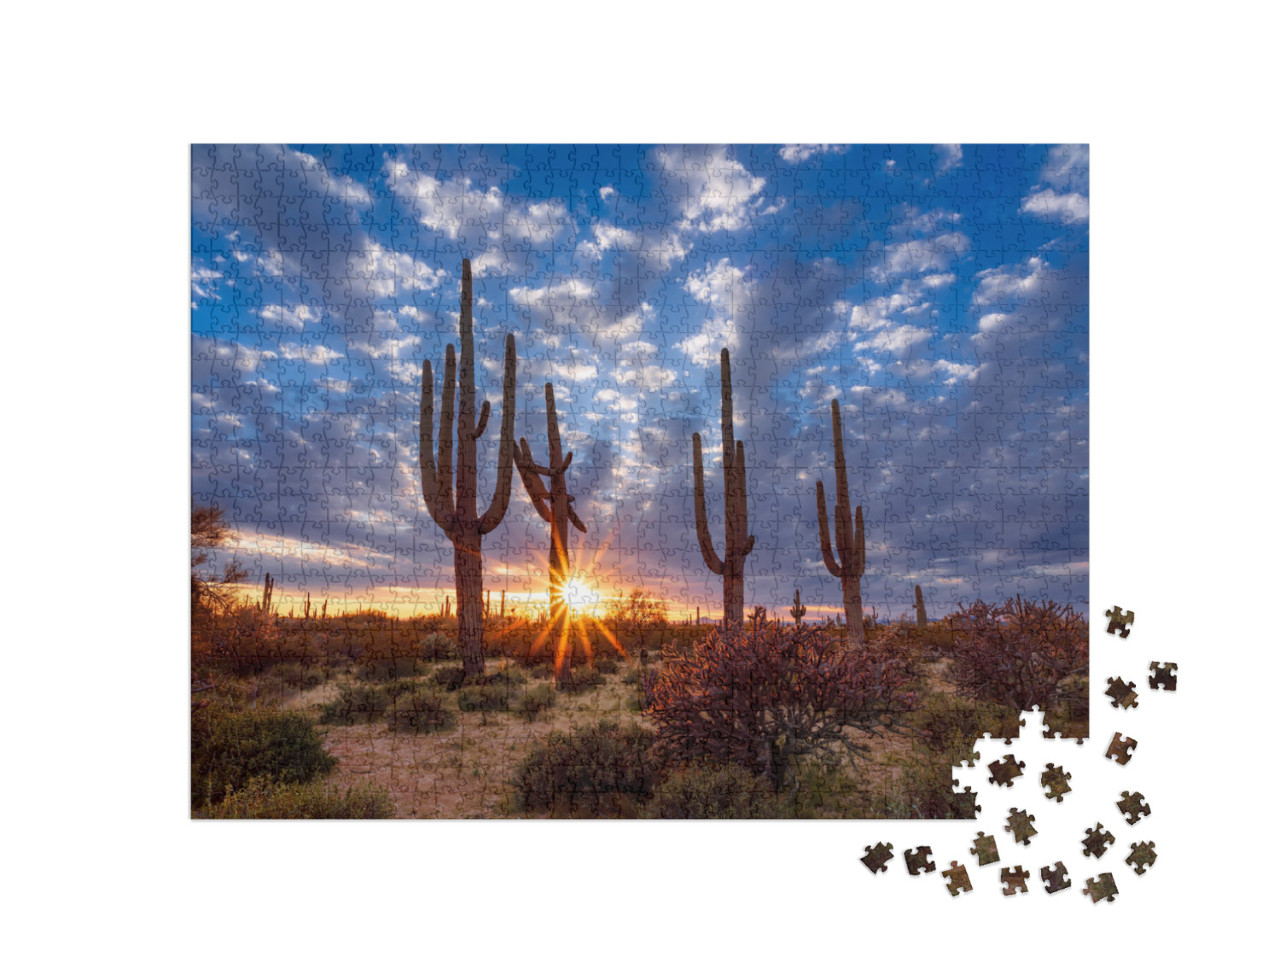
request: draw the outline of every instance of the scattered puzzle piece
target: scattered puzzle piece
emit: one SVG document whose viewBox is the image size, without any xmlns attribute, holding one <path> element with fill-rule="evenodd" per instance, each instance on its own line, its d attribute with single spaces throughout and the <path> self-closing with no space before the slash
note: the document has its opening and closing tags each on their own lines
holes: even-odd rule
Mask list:
<svg viewBox="0 0 1280 963">
<path fill-rule="evenodd" d="M 1095 904 L 1105 898 L 1109 902 L 1113 902 L 1118 892 L 1112 873 L 1100 873 L 1096 880 L 1090 877 L 1083 892 L 1090 896 Z"/>
<path fill-rule="evenodd" d="M 877 843 L 874 849 L 870 846 L 864 846 L 867 855 L 860 859 L 873 874 L 877 872 L 887 872 L 887 862 L 893 858 L 893 845 L 889 843 Z"/>
<path fill-rule="evenodd" d="M 1117 807 L 1121 812 L 1126 814 L 1126 819 L 1130 826 L 1137 823 L 1143 815 L 1150 816 L 1151 812 L 1150 804 L 1146 804 L 1142 793 L 1132 793 L 1128 791 L 1123 791 L 1121 800 L 1117 802 Z"/>
<path fill-rule="evenodd" d="M 1134 614 L 1131 610 L 1123 612 L 1118 605 L 1104 613 L 1109 620 L 1106 632 L 1110 634 L 1118 634 L 1122 638 L 1127 638 L 1130 632 L 1129 626 L 1134 623 Z"/>
<path fill-rule="evenodd" d="M 1116 841 L 1114 835 L 1105 829 L 1099 821 L 1094 829 L 1085 829 L 1086 836 L 1082 841 L 1084 848 L 1083 853 L 1087 856 L 1091 855 L 1100 859 L 1107 850 L 1108 846 Z"/>
<path fill-rule="evenodd" d="M 1130 760 L 1132 751 L 1137 747 L 1139 742 L 1116 731 L 1105 754 L 1106 758 L 1113 758 L 1119 765 L 1127 765 Z"/>
<path fill-rule="evenodd" d="M 970 786 L 965 786 L 963 792 L 953 790 L 953 794 L 956 798 L 956 804 L 960 812 L 960 818 L 971 819 L 976 818 L 976 813 L 981 811 L 982 807 L 976 802 L 977 793 L 972 790 Z M 953 786 L 959 786 L 959 779 L 952 779 Z"/>
<path fill-rule="evenodd" d="M 1045 885 L 1045 892 L 1052 894 L 1068 888 L 1071 884 L 1066 867 L 1059 860 L 1051 870 L 1048 866 L 1040 868 L 1040 876 Z"/>
<path fill-rule="evenodd" d="M 988 767 L 992 774 L 989 783 L 1005 786 L 1012 786 L 1013 780 L 1021 776 L 1025 767 L 1025 762 L 1016 761 L 1013 754 L 1006 754 L 1002 761 L 991 763 Z"/>
<path fill-rule="evenodd" d="M 1045 794 L 1046 798 L 1052 798 L 1061 803 L 1065 794 L 1072 791 L 1068 780 L 1072 777 L 1072 773 L 1065 773 L 1062 767 L 1049 763 L 1045 771 L 1041 776 L 1041 785 L 1048 790 Z"/>
<path fill-rule="evenodd" d="M 1149 678 L 1149 688 L 1154 689 L 1162 688 L 1167 691 L 1175 691 L 1177 686 L 1177 679 L 1176 672 L 1178 667 L 1177 663 L 1169 662 L 1161 664 L 1153 661 L 1148 668 L 1154 673 Z"/>
<path fill-rule="evenodd" d="M 915 850 L 909 849 L 905 851 L 903 855 L 906 863 L 908 873 L 913 876 L 923 873 L 931 873 L 935 871 L 936 867 L 935 863 L 929 858 L 932 853 L 931 846 L 922 846 Z"/>
<path fill-rule="evenodd" d="M 977 837 L 973 840 L 974 846 L 970 849 L 970 853 L 978 857 L 978 865 L 982 866 L 998 861 L 999 857 L 996 839 L 980 831 Z"/>
<path fill-rule="evenodd" d="M 1031 836 L 1039 834 L 1037 830 L 1032 825 L 1035 819 L 1034 815 L 1028 815 L 1027 811 L 1010 808 L 1006 829 L 1014 835 L 1015 841 L 1029 846 Z"/>
<path fill-rule="evenodd" d="M 1127 709 L 1131 707 L 1137 708 L 1137 692 L 1133 687 L 1133 683 L 1125 682 L 1121 677 L 1110 677 L 1106 680 L 1110 684 L 1106 691 L 1106 695 L 1111 698 L 1113 707 Z"/>
<path fill-rule="evenodd" d="M 970 882 L 966 867 L 953 860 L 951 864 L 951 869 L 943 871 L 942 876 L 948 880 L 947 889 L 954 898 L 962 891 L 972 891 L 972 886 Z"/>
<path fill-rule="evenodd" d="M 1134 872 L 1138 875 L 1143 875 L 1146 871 L 1156 860 L 1157 856 L 1153 842 L 1131 843 L 1131 853 L 1124 862 L 1134 868 Z"/>
<path fill-rule="evenodd" d="M 1003 893 L 1007 896 L 1013 895 L 1019 891 L 1023 893 L 1029 892 L 1027 881 L 1031 874 L 1019 865 L 1012 870 L 1005 868 L 1001 868 L 1001 881 L 1004 885 Z"/>
</svg>

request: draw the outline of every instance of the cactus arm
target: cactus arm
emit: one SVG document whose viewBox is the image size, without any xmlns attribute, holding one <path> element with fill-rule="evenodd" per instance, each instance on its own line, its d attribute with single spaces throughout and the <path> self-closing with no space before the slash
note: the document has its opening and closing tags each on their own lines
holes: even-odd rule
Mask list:
<svg viewBox="0 0 1280 963">
<path fill-rule="evenodd" d="M 698 432 L 692 434 L 693 450 L 695 517 L 698 540 L 705 564 L 716 575 L 724 575 L 724 564 L 716 554 L 708 528 L 705 501 L 701 438 Z"/>
<path fill-rule="evenodd" d="M 442 387 L 442 406 L 440 426 L 439 451 L 437 461 L 438 489 L 441 505 L 447 515 L 456 517 L 456 507 L 454 477 L 454 433 L 456 378 L 456 357 L 454 348 L 451 344 L 446 347 L 445 378 Z"/>
<path fill-rule="evenodd" d="M 434 457 L 434 389 L 432 368 L 429 361 L 424 361 L 423 368 L 422 396 L 420 408 L 420 444 L 419 461 L 424 500 L 431 518 L 447 534 L 452 533 L 455 523 L 451 501 L 451 474 L 442 478 L 444 467 L 449 463 L 451 446 L 444 441 L 449 437 L 448 425 L 443 422 L 452 418 L 452 393 L 446 386 L 443 400 L 448 405 L 447 414 L 442 410 L 442 461 L 438 467 Z"/>
<path fill-rule="evenodd" d="M 569 521 L 581 532 L 585 534 L 588 530 L 571 505 L 568 510 Z M 570 502 L 574 499 L 570 496 Z"/>
<path fill-rule="evenodd" d="M 741 546 L 741 556 L 745 557 L 753 550 L 756 536 L 747 534 L 747 513 L 745 457 L 744 442 L 737 440 L 733 465 L 733 475 L 735 490 L 734 509 L 736 516 L 735 531 Z"/>
<path fill-rule="evenodd" d="M 534 463 L 531 452 L 526 439 L 522 438 L 514 460 L 519 471 L 521 479 L 539 516 L 546 522 L 552 523 L 552 514 L 550 506 L 550 495 L 540 477 L 539 467 Z"/>
<path fill-rule="evenodd" d="M 821 549 L 824 563 L 831 574 L 837 578 L 841 578 L 844 573 L 833 555 L 823 483 L 820 479 L 817 483 L 817 510 L 818 514 Z"/>
<path fill-rule="evenodd" d="M 472 440 L 479 439 L 485 430 L 487 425 L 490 414 L 490 404 L 487 400 L 483 402 L 477 425 L 470 435 Z"/>
<path fill-rule="evenodd" d="M 516 375 L 516 355 L 514 335 L 509 333 L 506 340 L 503 391 L 503 412 L 500 433 L 497 486 L 489 507 L 480 520 L 479 527 L 481 534 L 487 534 L 497 527 L 506 513 L 511 498 L 512 472 L 515 445 L 514 430 Z"/>
</svg>

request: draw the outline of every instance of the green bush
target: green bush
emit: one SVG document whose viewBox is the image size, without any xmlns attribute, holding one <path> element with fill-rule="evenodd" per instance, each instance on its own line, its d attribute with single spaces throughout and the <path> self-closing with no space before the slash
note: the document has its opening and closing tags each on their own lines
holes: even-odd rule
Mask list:
<svg viewBox="0 0 1280 963">
<path fill-rule="evenodd" d="M 455 691 L 463 685 L 466 677 L 463 669 L 458 666 L 438 668 L 432 677 L 435 684 L 443 687 L 448 691 Z"/>
<path fill-rule="evenodd" d="M 1016 738 L 1020 736 L 1019 713 L 1016 709 L 987 702 L 976 701 L 960 696 L 933 692 L 914 706 L 904 719 L 906 726 L 918 731 L 929 748 L 952 759 L 951 765 L 958 765 L 962 761 L 973 761 L 973 743 L 987 733 L 1004 738 Z"/>
<path fill-rule="evenodd" d="M 524 811 L 550 813 L 556 816 L 597 816 L 637 815 L 640 805 L 652 797 L 659 770 L 652 753 L 654 733 L 635 724 L 621 727 L 616 722 L 602 721 L 592 726 L 575 728 L 569 732 L 553 732 L 518 765 L 514 780 L 517 806 Z"/>
<path fill-rule="evenodd" d="M 540 712 L 554 705 L 557 697 L 554 688 L 547 684 L 541 684 L 530 689 L 519 699 L 515 707 L 516 711 L 533 721 Z"/>
<path fill-rule="evenodd" d="M 735 764 L 712 764 L 687 764 L 669 775 L 654 790 L 653 798 L 643 806 L 642 814 L 648 818 L 686 819 L 728 818 L 733 819 L 758 818 L 776 818 L 787 814 L 768 781 Z"/>
<path fill-rule="evenodd" d="M 269 777 L 285 783 L 304 782 L 328 772 L 336 765 L 336 759 L 324 750 L 311 719 L 305 713 L 263 709 L 236 710 L 216 704 L 193 712 L 192 719 L 191 787 L 193 806 L 220 801 L 228 792 L 243 788 L 255 777 Z"/>
<path fill-rule="evenodd" d="M 391 681 L 416 676 L 425 672 L 425 666 L 415 658 L 407 656 L 372 660 L 360 665 L 355 674 L 359 681 Z"/>
<path fill-rule="evenodd" d="M 445 706 L 445 694 L 438 686 L 418 685 L 395 695 L 391 706 L 385 714 L 390 729 L 423 733 L 451 730 L 456 724 L 455 714 Z"/>
<path fill-rule="evenodd" d="M 455 642 L 452 638 L 440 632 L 431 632 L 422 638 L 418 645 L 418 657 L 423 660 L 435 662 L 454 660 L 459 657 Z"/>
<path fill-rule="evenodd" d="M 317 783 L 292 784 L 256 777 L 243 788 L 226 796 L 216 803 L 196 813 L 197 818 L 226 819 L 384 819 L 394 817 L 394 808 L 387 790 L 369 783 L 364 783 L 344 791 Z"/>
<path fill-rule="evenodd" d="M 321 706 L 320 721 L 325 724 L 348 725 L 367 723 L 379 720 L 391 703 L 393 697 L 386 686 L 377 686 L 340 684 L 337 698 Z"/>
<path fill-rule="evenodd" d="M 320 685 L 326 680 L 326 672 L 318 666 L 309 666 L 296 661 L 278 663 L 269 673 L 270 677 L 276 678 L 285 686 L 302 690 L 310 689 Z"/>
<path fill-rule="evenodd" d="M 467 712 L 505 711 L 509 708 L 510 690 L 502 685 L 475 684 L 462 687 L 458 694 L 458 705 L 460 710 Z"/>
</svg>

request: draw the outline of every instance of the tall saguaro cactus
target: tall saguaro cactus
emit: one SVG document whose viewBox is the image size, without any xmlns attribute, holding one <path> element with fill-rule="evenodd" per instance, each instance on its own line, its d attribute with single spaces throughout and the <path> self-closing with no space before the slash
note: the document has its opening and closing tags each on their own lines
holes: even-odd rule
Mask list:
<svg viewBox="0 0 1280 963">
<path fill-rule="evenodd" d="M 865 569 L 865 541 L 862 508 L 858 505 L 855 518 L 852 512 L 848 488 L 841 419 L 838 400 L 832 400 L 833 438 L 835 450 L 837 490 L 836 494 L 835 523 L 836 547 L 840 557 L 839 563 L 833 554 L 828 524 L 826 501 L 822 480 L 817 481 L 816 493 L 822 553 L 824 562 L 832 575 L 840 579 L 849 641 L 856 644 L 865 642 L 860 581 Z"/>
<path fill-rule="evenodd" d="M 555 627 L 559 641 L 556 656 L 556 678 L 558 686 L 568 685 L 572 659 L 572 642 L 569 638 L 569 613 L 565 598 L 565 588 L 570 576 L 570 564 L 568 548 L 568 527 L 570 522 L 584 534 L 587 529 L 572 506 L 574 498 L 567 493 L 566 473 L 573 458 L 572 451 L 563 456 L 555 406 L 553 386 L 549 381 L 545 386 L 549 458 L 546 466 L 536 464 L 526 438 L 521 437 L 515 459 L 522 481 L 539 516 L 550 525 L 551 535 L 548 566 L 551 624 Z M 550 488 L 543 481 L 543 476 L 549 480 Z"/>
<path fill-rule="evenodd" d="M 463 259 L 460 322 L 461 359 L 457 365 L 452 343 L 446 349 L 438 458 L 433 454 L 434 390 L 431 362 L 424 360 L 420 419 L 420 468 L 424 499 L 430 516 L 453 543 L 458 626 L 458 645 L 466 677 L 484 674 L 481 538 L 499 525 L 509 505 L 514 448 L 516 361 L 514 334 L 506 335 L 502 416 L 499 440 L 497 483 L 493 498 L 483 515 L 477 513 L 477 475 L 476 442 L 488 425 L 491 403 L 484 401 L 477 420 L 472 305 L 472 278 L 470 260 Z M 454 467 L 454 429 L 455 369 L 457 380 L 457 450 L 456 479 Z"/>
<path fill-rule="evenodd" d="M 735 443 L 733 435 L 732 393 L 729 352 L 726 347 L 721 353 L 721 380 L 723 464 L 725 515 L 725 553 L 722 561 L 716 553 L 708 528 L 705 501 L 701 437 L 696 431 L 692 436 L 695 495 L 695 517 L 698 540 L 705 564 L 714 574 L 723 576 L 723 616 L 726 629 L 743 626 L 744 584 L 744 560 L 754 547 L 755 537 L 748 534 L 745 461 L 744 447 L 741 441 Z"/>
<path fill-rule="evenodd" d="M 928 623 L 924 601 L 921 587 L 917 584 L 914 588 L 917 623 L 917 627 L 922 630 L 927 628 Z"/>
</svg>

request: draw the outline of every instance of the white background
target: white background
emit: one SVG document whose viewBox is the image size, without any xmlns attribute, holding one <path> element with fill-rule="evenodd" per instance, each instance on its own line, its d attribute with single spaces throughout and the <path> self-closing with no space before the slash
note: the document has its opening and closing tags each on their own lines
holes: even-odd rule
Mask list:
<svg viewBox="0 0 1280 963">
<path fill-rule="evenodd" d="M 1246 947 L 1262 932 L 1275 822 L 1262 785 L 1274 697 L 1273 528 L 1275 205 L 1274 73 L 1262 71 L 1274 30 L 1226 2 L 1195 18 L 1145 17 L 1119 5 L 914 4 L 902 15 L 793 2 L 768 8 L 685 3 L 489 5 L 291 4 L 270 15 L 255 3 L 182 7 L 121 4 L 10 14 L 4 55 L 7 542 L 5 942 L 23 958 L 308 958 L 669 959 L 860 957 L 869 952 L 970 960 L 1123 953 L 1190 955 Z M 1123 779 L 1145 793 L 1155 812 L 1122 840 L 1156 839 L 1160 861 L 1140 881 L 1112 854 L 1120 897 L 1094 907 L 1082 894 L 1084 859 L 1071 858 L 1072 892 L 1000 899 L 995 867 L 969 868 L 978 889 L 952 900 L 938 875 L 909 880 L 900 857 L 875 878 L 857 861 L 868 843 L 932 844 L 941 867 L 964 854 L 973 823 L 652 824 L 484 822 L 346 825 L 191 823 L 187 803 L 187 660 L 189 143 L 272 141 L 889 141 L 1089 142 L 1091 146 L 1091 617 L 1094 627 L 1095 742 L 1122 727 L 1142 743 Z M 1140 683 L 1140 708 L 1123 719 L 1097 696 L 1098 683 L 1117 671 Z M 1121 823 L 1101 779 L 1096 800 L 1072 795 L 1070 821 Z M 1146 692 L 1149 658 L 1181 664 L 1177 694 Z M 1104 635 L 1102 611 L 1118 601 L 1138 614 L 1126 644 Z M 1040 838 L 1018 860 L 1036 873 L 1051 851 Z M 980 825 L 1007 838 L 990 809 Z"/>
</svg>

